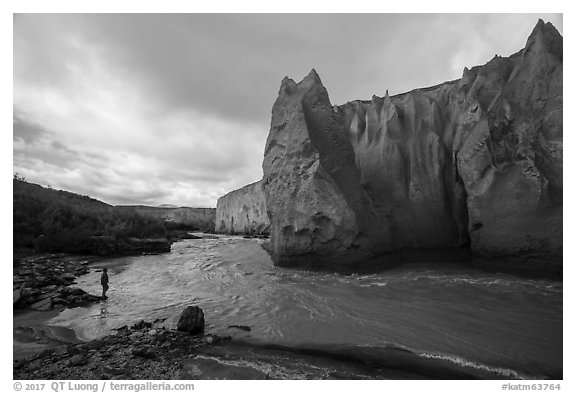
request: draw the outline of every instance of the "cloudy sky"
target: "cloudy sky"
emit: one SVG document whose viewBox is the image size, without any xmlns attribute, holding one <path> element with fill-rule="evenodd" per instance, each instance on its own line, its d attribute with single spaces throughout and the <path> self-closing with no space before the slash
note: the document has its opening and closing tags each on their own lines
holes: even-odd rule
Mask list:
<svg viewBox="0 0 576 393">
<path fill-rule="evenodd" d="M 14 16 L 13 170 L 23 175 L 30 181 L 91 196 L 112 204 L 172 204 L 184 206 L 214 207 L 219 196 L 261 178 L 264 146 L 270 123 L 270 112 L 282 78 L 286 75 L 298 81 L 315 67 L 326 86 L 333 104 L 341 104 L 354 99 L 369 99 L 373 95 L 394 94 L 459 78 L 463 68 L 485 63 L 496 54 L 507 56 L 522 48 L 538 18 L 551 22 L 563 33 L 562 16 L 557 14 L 407 15 L 403 14 L 353 15 L 208 15 L 20 14 Z"/>
</svg>

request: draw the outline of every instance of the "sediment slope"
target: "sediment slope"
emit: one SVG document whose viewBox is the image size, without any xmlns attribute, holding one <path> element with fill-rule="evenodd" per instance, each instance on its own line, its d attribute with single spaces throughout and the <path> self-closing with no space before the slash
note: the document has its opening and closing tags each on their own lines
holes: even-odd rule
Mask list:
<svg viewBox="0 0 576 393">
<path fill-rule="evenodd" d="M 217 202 L 216 215 L 215 220 L 216 224 L 216 232 L 232 234 L 265 234 L 269 232 L 269 224 L 261 182 L 259 181 L 229 193 L 219 198 Z"/>
<path fill-rule="evenodd" d="M 466 246 L 479 257 L 502 259 L 499 263 L 534 269 L 561 269 L 562 241 L 562 162 L 563 140 L 562 111 L 562 37 L 550 23 L 539 21 L 522 50 L 509 57 L 496 56 L 485 65 L 465 69 L 461 79 L 395 96 L 375 97 L 370 101 L 354 101 L 334 108 L 318 75 L 313 71 L 298 84 L 287 78 L 283 80 L 272 113 L 271 129 L 265 148 L 263 187 L 271 228 L 272 256 L 277 265 L 314 264 L 318 262 L 351 264 L 371 257 L 405 249 L 454 248 Z"/>
</svg>

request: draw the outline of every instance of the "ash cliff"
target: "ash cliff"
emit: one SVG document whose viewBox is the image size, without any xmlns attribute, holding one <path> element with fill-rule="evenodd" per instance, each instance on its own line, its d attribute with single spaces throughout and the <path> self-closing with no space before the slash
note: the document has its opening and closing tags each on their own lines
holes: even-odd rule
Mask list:
<svg viewBox="0 0 576 393">
<path fill-rule="evenodd" d="M 219 198 L 217 203 L 215 223 L 216 232 L 230 234 L 267 234 L 270 226 L 265 203 L 261 181 L 247 185 L 240 189 L 231 192 Z"/>
<path fill-rule="evenodd" d="M 266 143 L 262 185 L 270 227 L 272 256 L 277 266 L 353 265 L 375 257 L 383 264 L 392 263 L 401 250 L 468 249 L 477 257 L 507 267 L 534 270 L 562 271 L 562 205 L 563 101 L 562 96 L 563 38 L 553 26 L 540 20 L 529 37 L 524 49 L 509 57 L 496 56 L 485 65 L 465 69 L 461 79 L 395 96 L 374 97 L 369 101 L 354 101 L 335 107 L 315 70 L 298 83 L 286 78 L 282 82 L 272 113 L 271 129 Z"/>
<path fill-rule="evenodd" d="M 182 207 L 163 206 L 157 207 L 138 205 L 126 205 L 124 206 L 116 206 L 116 209 L 135 213 L 141 216 L 166 222 L 177 224 L 181 224 L 201 230 L 206 230 L 210 231 L 214 230 L 215 208 L 204 208 Z"/>
</svg>

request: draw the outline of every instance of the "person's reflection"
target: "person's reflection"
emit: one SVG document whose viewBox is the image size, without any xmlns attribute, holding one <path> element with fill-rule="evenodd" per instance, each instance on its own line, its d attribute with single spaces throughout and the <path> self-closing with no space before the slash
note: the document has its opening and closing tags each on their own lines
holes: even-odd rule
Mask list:
<svg viewBox="0 0 576 393">
<path fill-rule="evenodd" d="M 98 323 L 100 331 L 107 330 L 108 320 L 107 322 L 108 312 L 107 305 L 105 302 L 100 304 L 100 312 L 98 316 Z"/>
</svg>

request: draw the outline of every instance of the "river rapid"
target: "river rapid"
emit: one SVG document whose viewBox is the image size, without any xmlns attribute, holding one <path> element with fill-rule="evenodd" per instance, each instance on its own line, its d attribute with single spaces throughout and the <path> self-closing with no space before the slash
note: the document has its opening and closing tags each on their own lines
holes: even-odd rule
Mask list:
<svg viewBox="0 0 576 393">
<path fill-rule="evenodd" d="M 269 256 L 260 246 L 262 241 L 232 236 L 209 236 L 200 234 L 204 238 L 177 242 L 167 254 L 99 260 L 90 273 L 78 278 L 78 287 L 97 295 L 101 292 L 99 267 L 109 267 L 110 287 L 107 301 L 84 308 L 68 309 L 48 321 L 48 325 L 72 328 L 80 339 L 91 340 L 108 334 L 115 328 L 132 324 L 140 319 L 151 320 L 166 318 L 165 325 L 174 328 L 181 312 L 187 305 L 198 305 L 205 311 L 206 332 L 232 336 L 234 340 L 254 345 L 272 344 L 295 348 L 323 348 L 343 351 L 360 349 L 376 354 L 387 348 L 407 349 L 420 358 L 448 361 L 459 367 L 474 368 L 503 378 L 562 378 L 562 336 L 563 284 L 558 281 L 521 278 L 507 274 L 491 273 L 453 264 L 411 264 L 374 274 L 344 274 L 306 271 L 274 267 Z M 249 326 L 250 332 L 228 327 L 231 325 Z"/>
</svg>

